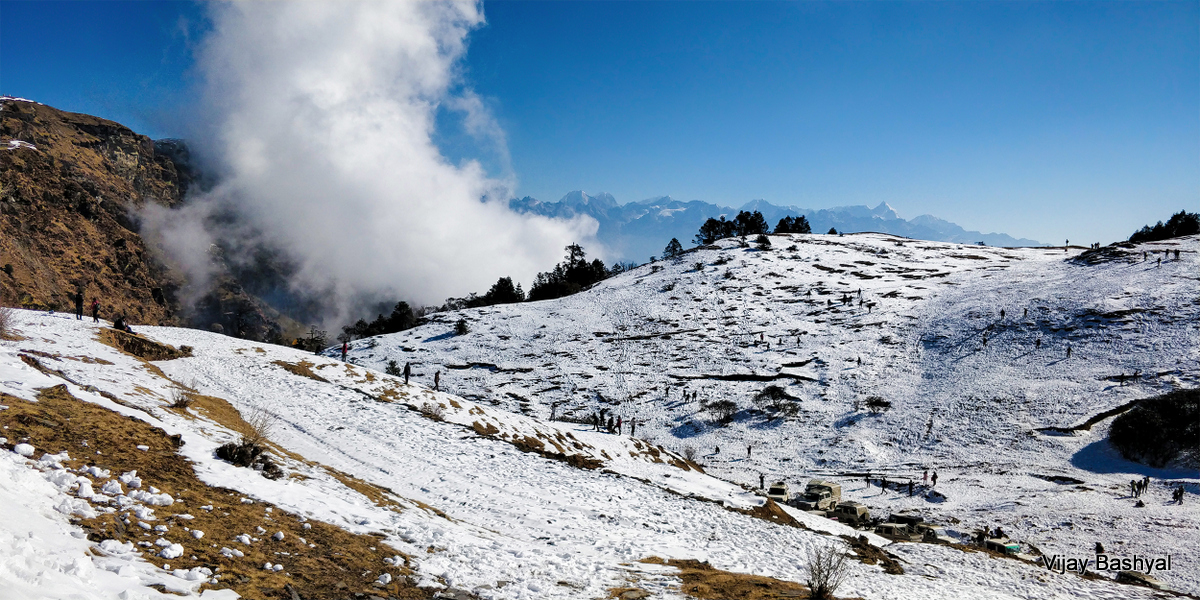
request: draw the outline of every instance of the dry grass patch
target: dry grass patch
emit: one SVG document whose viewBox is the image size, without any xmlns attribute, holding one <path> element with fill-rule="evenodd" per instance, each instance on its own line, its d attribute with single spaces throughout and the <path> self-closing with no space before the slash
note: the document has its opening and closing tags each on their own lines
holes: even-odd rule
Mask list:
<svg viewBox="0 0 1200 600">
<path fill-rule="evenodd" d="M 11 408 L 0 412 L 0 424 L 9 427 L 5 433 L 13 443 L 26 440 L 40 451 L 55 453 L 67 451 L 74 457 L 63 464 L 72 468 L 94 465 L 111 471 L 113 476 L 136 469 L 143 488 L 156 487 L 177 500 L 170 506 L 154 506 L 156 519 L 151 524 L 171 527 L 166 533 L 151 533 L 116 518 L 119 512 L 77 522 L 94 542 L 106 539 L 153 543 L 159 536 L 185 547 L 185 555 L 169 561 L 173 568 L 207 567 L 220 576 L 219 584 L 205 584 L 205 588 L 230 588 L 247 598 L 291 600 L 294 596 L 317 600 L 360 597 L 429 598 L 431 593 L 411 585 L 408 556 L 397 567 L 384 562 L 384 558 L 401 554 L 372 535 L 355 535 L 337 527 L 285 512 L 266 502 L 244 503 L 241 492 L 208 486 L 196 478 L 192 465 L 175 451 L 180 441 L 158 428 L 72 397 L 63 385 L 42 390 L 36 404 L 0 393 L 0 400 Z M 386 571 L 394 580 L 386 586 L 374 585 L 377 578 Z M 283 572 L 266 571 L 261 567 L 267 562 L 284 564 Z M 227 547 L 244 553 L 244 557 L 232 558 L 222 555 L 221 549 Z M 259 539 L 247 545 L 233 540 L 243 533 Z M 202 540 L 195 539 L 189 530 L 204 531 Z M 152 563 L 161 564 L 164 559 L 148 556 Z M 138 444 L 150 447 L 146 452 L 135 448 Z M 282 541 L 270 537 L 282 531 Z"/>
<path fill-rule="evenodd" d="M 809 589 L 798 583 L 767 577 L 737 573 L 716 569 L 706 562 L 691 560 L 663 559 L 656 557 L 649 557 L 640 562 L 652 564 L 668 565 L 679 569 L 678 577 L 682 581 L 680 591 L 692 597 L 708 600 L 770 600 L 786 598 L 810 598 Z"/>
<path fill-rule="evenodd" d="M 329 381 L 313 372 L 314 363 L 304 359 L 297 363 L 292 363 L 280 360 L 277 360 L 272 363 L 281 367 L 287 371 L 296 375 L 307 377 L 320 382 L 329 383 Z"/>
<path fill-rule="evenodd" d="M 903 568 L 895 558 L 880 548 L 870 544 L 866 537 L 861 535 L 856 538 L 849 535 L 841 536 L 854 552 L 854 558 L 865 564 L 871 565 L 880 564 L 885 573 L 897 575 L 905 573 Z"/>
<path fill-rule="evenodd" d="M 147 361 L 169 360 L 192 356 L 192 348 L 188 346 L 182 346 L 178 348 L 135 334 L 110 328 L 100 329 L 99 341 L 126 354 L 132 355 Z"/>
<path fill-rule="evenodd" d="M 781 525 L 788 526 L 800 529 L 809 529 L 804 524 L 798 521 L 782 509 L 772 500 L 768 498 L 765 503 L 761 506 L 750 509 L 730 509 L 738 512 L 756 518 L 772 522 Z"/>
</svg>

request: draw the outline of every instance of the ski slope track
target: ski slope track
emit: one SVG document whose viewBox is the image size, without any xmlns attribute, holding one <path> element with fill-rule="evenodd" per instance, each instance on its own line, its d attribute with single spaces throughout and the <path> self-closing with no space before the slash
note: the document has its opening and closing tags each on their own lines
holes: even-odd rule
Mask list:
<svg viewBox="0 0 1200 600">
<path fill-rule="evenodd" d="M 41 389 L 64 384 L 73 397 L 177 434 L 199 480 L 308 519 L 379 537 L 409 557 L 422 587 L 484 598 L 607 598 L 613 588 L 641 588 L 656 598 L 688 598 L 672 568 L 638 561 L 650 557 L 706 560 L 718 569 L 804 582 L 807 557 L 850 528 L 812 515 L 789 510 L 808 530 L 745 515 L 766 501 L 757 491 L 759 475 L 800 484 L 812 475 L 832 479 L 877 514 L 913 508 L 960 536 L 986 524 L 1048 554 L 1086 556 L 1097 540 L 1117 555 L 1172 556 L 1172 570 L 1154 573 L 1175 590 L 1198 593 L 1196 473 L 1147 469 L 1114 457 L 1103 441 L 1108 421 L 1071 435 L 1039 433 L 1039 427 L 1069 427 L 1130 400 L 1197 383 L 1197 239 L 1144 245 L 1145 249 L 1181 248 L 1181 261 L 1141 262 L 1141 255 L 1089 265 L 1064 260 L 1080 251 L 1011 250 L 939 244 L 869 234 L 846 236 L 772 236 L 771 251 L 739 247 L 733 239 L 627 273 L 566 299 L 440 314 L 419 329 L 355 342 L 349 361 L 189 329 L 134 326 L 140 336 L 191 350 L 191 357 L 146 361 L 101 342 L 105 326 L 58 314 L 16 311 L 17 339 L 0 341 L 0 392 L 34 403 Z M 114 506 L 140 515 L 161 498 L 112 486 L 118 474 L 63 468 L 66 458 L 5 438 L 0 456 L 0 595 L 34 598 L 236 597 L 207 571 L 164 568 L 164 558 L 207 543 L 237 547 L 237 541 L 198 539 L 181 547 L 131 547 L 91 541 L 71 520 Z M 904 567 L 900 576 L 854 560 L 838 596 L 868 598 L 1156 598 L 1170 594 L 1049 570 L 1027 561 L 942 545 L 892 542 L 868 535 Z M 278 420 L 271 437 L 286 476 L 276 481 L 216 459 L 214 449 L 237 435 L 204 410 L 167 408 L 180 384 L 227 402 L 244 416 L 265 412 Z M 917 480 L 925 467 L 939 471 L 938 495 L 864 488 L 862 474 Z M 596 432 L 561 417 L 581 418 L 600 408 L 640 423 L 635 437 Z M 799 400 L 794 414 L 770 419 L 749 398 L 774 383 Z M 1155 477 L 1145 508 L 1136 508 L 1121 486 L 1142 473 Z M 699 402 L 734 400 L 740 408 L 728 425 L 715 424 Z M 377 503 L 332 470 L 392 491 L 393 505 Z M 382 372 L 389 359 L 414 365 L 412 386 Z M 855 403 L 872 394 L 888 399 L 892 408 L 874 415 Z M 1184 505 L 1166 505 L 1168 484 L 1190 485 Z M 1122 386 L 1106 377 L 1137 370 L 1140 378 Z M 462 317 L 472 331 L 456 337 L 452 325 Z M 705 473 L 684 461 L 689 445 Z M 1083 482 L 1064 486 L 1048 480 L 1064 476 Z M 428 389 L 440 370 L 442 392 Z"/>
</svg>

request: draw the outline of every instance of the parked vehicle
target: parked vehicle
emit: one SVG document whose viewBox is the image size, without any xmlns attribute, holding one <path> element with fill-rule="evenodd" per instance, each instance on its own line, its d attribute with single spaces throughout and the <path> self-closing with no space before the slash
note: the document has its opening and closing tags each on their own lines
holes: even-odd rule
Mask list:
<svg viewBox="0 0 1200 600">
<path fill-rule="evenodd" d="M 913 534 L 905 524 L 889 522 L 877 525 L 874 532 L 881 536 L 894 541 L 921 541 L 921 536 Z"/>
<path fill-rule="evenodd" d="M 912 513 L 893 513 L 889 518 L 890 522 L 908 525 L 915 533 L 916 527 L 923 523 L 923 518 L 921 515 Z"/>
<path fill-rule="evenodd" d="M 839 521 L 846 523 L 852 526 L 857 526 L 870 520 L 870 514 L 868 508 L 864 505 L 860 503 L 852 501 L 845 501 L 837 504 L 831 515 Z"/>
<path fill-rule="evenodd" d="M 985 540 L 984 547 L 987 549 L 1004 554 L 1015 555 L 1019 553 L 1021 545 L 1006 538 L 991 538 Z"/>
<path fill-rule="evenodd" d="M 922 536 L 922 541 L 932 543 L 955 543 L 955 539 L 950 536 L 944 527 L 935 525 L 922 523 L 916 526 L 916 532 Z"/>
<path fill-rule="evenodd" d="M 803 510 L 810 511 L 815 510 L 832 511 L 841 498 L 841 485 L 836 483 L 814 479 L 809 481 L 802 497 L 796 502 L 795 506 Z"/>
<path fill-rule="evenodd" d="M 780 481 L 773 484 L 769 489 L 767 495 L 768 498 L 778 503 L 787 503 L 790 497 L 790 491 L 788 485 L 784 482 Z"/>
</svg>

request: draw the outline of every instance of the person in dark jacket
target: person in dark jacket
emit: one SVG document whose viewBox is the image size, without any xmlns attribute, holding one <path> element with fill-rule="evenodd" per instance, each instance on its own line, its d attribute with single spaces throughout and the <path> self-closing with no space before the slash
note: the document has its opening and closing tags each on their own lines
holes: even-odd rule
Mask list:
<svg viewBox="0 0 1200 600">
<path fill-rule="evenodd" d="M 83 311 L 84 299 L 83 295 L 82 290 L 78 290 L 74 297 L 76 317 L 78 321 L 83 319 Z"/>
<path fill-rule="evenodd" d="M 98 299 L 94 298 L 91 304 L 91 311 L 94 323 L 99 323 L 98 314 L 100 304 Z"/>
<path fill-rule="evenodd" d="M 411 363 L 406 363 L 403 373 L 405 382 L 406 386 L 409 384 L 409 380 L 411 373 Z"/>
</svg>

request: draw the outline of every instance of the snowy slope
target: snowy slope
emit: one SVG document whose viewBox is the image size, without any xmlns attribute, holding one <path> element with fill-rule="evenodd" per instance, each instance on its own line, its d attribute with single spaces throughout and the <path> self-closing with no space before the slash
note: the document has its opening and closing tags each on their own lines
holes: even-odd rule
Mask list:
<svg viewBox="0 0 1200 600">
<path fill-rule="evenodd" d="M 1082 254 L 1084 249 L 1010 249 L 916 241 L 878 234 L 773 236 L 769 252 L 729 240 L 620 275 L 578 295 L 554 301 L 495 306 L 434 315 L 432 322 L 416 329 L 353 343 L 351 361 L 381 370 L 389 360 L 412 364 L 416 378 L 427 383 L 440 370 L 443 387 L 476 402 L 545 419 L 552 413 L 582 419 L 600 409 L 641 422 L 638 434 L 683 454 L 690 446 L 710 473 L 757 488 L 760 475 L 801 485 L 811 476 L 832 477 L 877 514 L 912 508 L 962 534 L 998 525 L 1015 538 L 1048 554 L 1087 555 L 1097 541 L 1123 555 L 1173 555 L 1173 570 L 1161 577 L 1179 588 L 1200 593 L 1200 561 L 1181 550 L 1197 543 L 1197 472 L 1157 470 L 1123 461 L 1104 442 L 1109 421 L 1067 436 L 1039 429 L 1078 425 L 1100 412 L 1174 388 L 1200 386 L 1200 241 L 1193 237 Z M 757 409 L 752 396 L 768 385 L 781 385 L 797 399 L 795 416 L 775 419 Z M 732 424 L 719 426 L 701 404 L 732 399 L 740 408 Z M 1127 482 L 1144 475 L 1154 479 L 1144 508 L 1134 508 Z M 1191 494 L 1183 507 L 1166 505 L 1172 488 L 1183 482 Z M 940 496 L 925 496 L 924 471 L 938 472 Z M 894 483 L 916 481 L 914 498 L 902 489 L 877 487 L 881 476 Z M 863 403 L 879 395 L 893 407 L 875 415 Z M 452 324 L 465 318 L 471 333 L 456 337 Z M 862 483 L 867 472 L 876 480 L 869 489 Z M 1164 250 L 1182 250 L 1160 262 Z"/>
<path fill-rule="evenodd" d="M 735 485 L 647 457 L 645 442 L 588 431 L 588 427 L 540 421 L 400 381 L 377 372 L 280 347 L 260 346 L 207 332 L 169 328 L 144 328 L 139 333 L 168 344 L 192 346 L 194 356 L 148 363 L 98 341 L 99 327 L 65 316 L 18 311 L 21 340 L 0 342 L 0 391 L 25 400 L 36 400 L 36 390 L 71 380 L 67 387 L 76 398 L 134 417 L 181 436 L 183 453 L 205 484 L 224 487 L 292 513 L 354 531 L 377 533 L 411 558 L 423 586 L 464 589 L 484 598 L 606 598 L 608 588 L 633 585 L 663 598 L 683 598 L 671 569 L 635 561 L 651 556 L 703 559 L 722 569 L 803 582 L 802 565 L 813 548 L 831 542 L 827 536 L 754 518 L 730 509 L 763 502 Z M 68 471 L 37 451 L 9 442 L 30 457 L 6 452 L 0 464 L 6 479 L 17 483 L 0 496 L 0 514 L 22 517 L 0 519 L 0 539 L 16 540 L 0 564 L 0 590 L 49 589 L 40 597 L 111 597 L 118 588 L 129 598 L 158 596 L 146 583 L 176 582 L 166 588 L 194 594 L 191 573 L 159 569 L 158 550 L 127 549 L 129 557 L 100 557 L 63 514 L 89 510 L 85 491 L 108 489 L 116 474 Z M 1054 598 L 1059 597 L 1150 598 L 1150 591 L 1053 572 L 1024 562 L 924 544 L 887 545 L 909 572 L 903 575 L 886 575 L 879 566 L 855 562 L 840 595 L 874 598 Z M 212 450 L 234 434 L 201 411 L 167 409 L 174 380 L 226 401 L 245 415 L 261 409 L 280 419 L 272 439 L 290 453 L 278 459 L 292 476 L 274 481 L 215 459 Z M 576 439 L 586 452 L 608 459 L 600 469 L 581 468 L 521 450 L 506 440 L 481 435 L 460 423 L 485 420 L 503 433 Z M 322 464 L 393 491 L 400 509 L 378 505 L 321 468 Z M 107 499 L 135 513 L 150 507 L 147 497 L 128 491 Z M 430 419 L 414 407 L 445 403 L 444 421 Z M 60 373 L 49 376 L 25 366 L 20 353 Z M 127 568 L 108 569 L 109 560 L 125 560 Z M 299 365 L 315 377 L 296 373 Z"/>
</svg>

